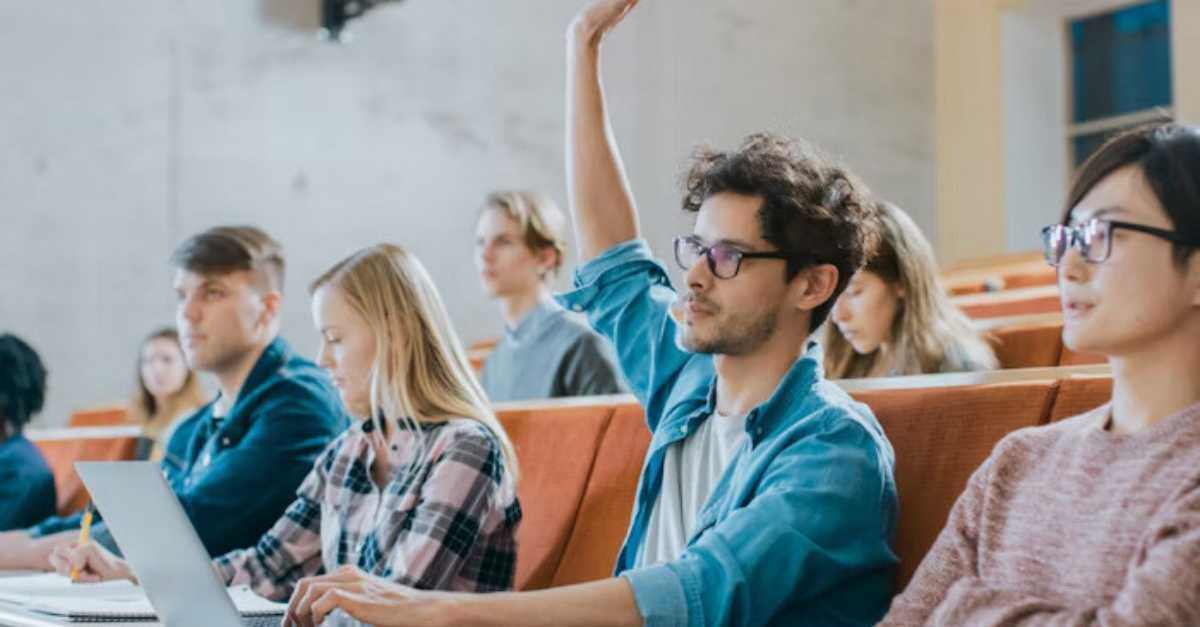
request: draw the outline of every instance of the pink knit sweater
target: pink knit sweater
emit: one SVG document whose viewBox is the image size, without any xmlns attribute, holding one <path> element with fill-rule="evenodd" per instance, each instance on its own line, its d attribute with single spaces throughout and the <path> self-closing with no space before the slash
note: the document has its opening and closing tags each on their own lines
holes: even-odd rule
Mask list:
<svg viewBox="0 0 1200 627">
<path fill-rule="evenodd" d="M 1200 403 L 1139 432 L 1119 436 L 1105 430 L 1109 406 L 1048 426 L 1017 431 L 1005 438 L 974 474 L 953 509 L 945 528 L 904 592 L 896 598 L 882 625 L 1072 625 L 1200 625 Z"/>
</svg>

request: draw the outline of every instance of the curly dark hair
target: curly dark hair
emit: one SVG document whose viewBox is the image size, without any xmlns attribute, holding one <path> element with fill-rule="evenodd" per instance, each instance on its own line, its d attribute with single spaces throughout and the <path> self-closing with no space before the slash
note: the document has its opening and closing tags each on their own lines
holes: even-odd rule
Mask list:
<svg viewBox="0 0 1200 627">
<path fill-rule="evenodd" d="M 6 333 L 0 336 L 0 423 L 8 422 L 16 433 L 20 433 L 32 417 L 42 409 L 45 398 L 47 372 L 38 355 L 27 343 L 14 335 Z M 0 428 L 0 441 L 4 431 Z"/>
<path fill-rule="evenodd" d="M 790 282 L 803 268 L 830 263 L 838 269 L 838 282 L 830 298 L 811 312 L 810 331 L 818 328 L 826 319 L 834 303 L 849 281 L 875 250 L 879 237 L 867 188 L 844 167 L 819 153 L 813 146 L 801 141 L 768 133 L 758 133 L 748 136 L 737 150 L 729 152 L 702 146 L 694 152 L 684 179 L 683 210 L 696 213 L 707 198 L 725 192 L 763 198 L 759 218 L 763 238 L 781 251 L 792 256 L 786 263 L 783 281 Z"/>
</svg>

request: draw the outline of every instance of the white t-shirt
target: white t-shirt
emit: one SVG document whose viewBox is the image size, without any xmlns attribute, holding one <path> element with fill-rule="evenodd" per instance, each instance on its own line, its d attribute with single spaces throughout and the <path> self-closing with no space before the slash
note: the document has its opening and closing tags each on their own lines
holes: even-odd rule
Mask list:
<svg viewBox="0 0 1200 627">
<path fill-rule="evenodd" d="M 714 412 L 691 436 L 671 445 L 667 450 L 664 462 L 661 489 L 651 512 L 645 538 L 636 561 L 636 567 L 651 566 L 677 559 L 686 547 L 688 539 L 694 530 L 699 513 L 731 461 L 746 441 L 745 416 L 729 417 Z"/>
</svg>

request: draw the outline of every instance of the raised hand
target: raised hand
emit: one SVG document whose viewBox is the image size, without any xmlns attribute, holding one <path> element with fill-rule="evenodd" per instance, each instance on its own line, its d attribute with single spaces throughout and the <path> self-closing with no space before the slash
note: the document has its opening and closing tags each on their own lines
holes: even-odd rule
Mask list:
<svg viewBox="0 0 1200 627">
<path fill-rule="evenodd" d="M 624 18 L 637 4 L 639 0 L 596 0 L 583 9 L 572 22 L 569 32 L 577 41 L 596 44 Z"/>
</svg>

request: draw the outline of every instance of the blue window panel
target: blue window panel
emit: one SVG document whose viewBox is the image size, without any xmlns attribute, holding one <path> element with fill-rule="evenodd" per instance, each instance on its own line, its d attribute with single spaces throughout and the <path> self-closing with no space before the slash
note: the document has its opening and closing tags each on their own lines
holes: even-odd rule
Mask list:
<svg viewBox="0 0 1200 627">
<path fill-rule="evenodd" d="M 1078 123 L 1128 113 L 1158 106 L 1169 106 L 1172 100 L 1171 77 L 1169 4 L 1168 0 L 1156 0 L 1109 13 L 1075 20 L 1070 23 L 1074 88 L 1073 122 Z"/>
</svg>

